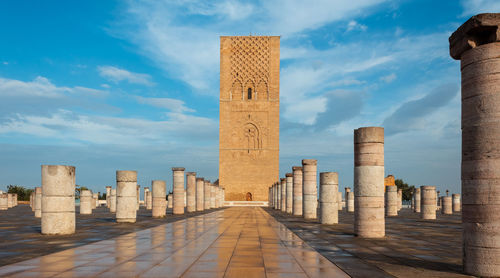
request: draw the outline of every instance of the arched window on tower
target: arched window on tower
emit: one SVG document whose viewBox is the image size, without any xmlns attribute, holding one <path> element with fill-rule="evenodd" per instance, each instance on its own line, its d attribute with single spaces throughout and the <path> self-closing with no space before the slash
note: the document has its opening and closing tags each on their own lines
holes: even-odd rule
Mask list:
<svg viewBox="0 0 500 278">
<path fill-rule="evenodd" d="M 248 98 L 247 96 L 248 100 L 250 100 L 252 99 L 252 88 L 248 88 Z"/>
</svg>

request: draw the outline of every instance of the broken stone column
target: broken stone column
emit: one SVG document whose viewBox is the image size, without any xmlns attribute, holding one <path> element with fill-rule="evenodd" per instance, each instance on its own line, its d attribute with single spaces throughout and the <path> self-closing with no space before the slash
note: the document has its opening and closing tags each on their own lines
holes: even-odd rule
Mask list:
<svg viewBox="0 0 500 278">
<path fill-rule="evenodd" d="M 93 193 L 92 196 L 93 200 L 92 204 L 92 208 L 94 209 L 98 207 L 98 193 Z"/>
<path fill-rule="evenodd" d="M 92 202 L 94 201 L 93 199 L 92 192 L 89 190 L 82 190 L 80 193 L 80 214 L 92 214 Z"/>
<path fill-rule="evenodd" d="M 30 195 L 30 206 L 33 212 L 34 212 L 34 204 L 35 194 L 34 190 L 33 190 Z"/>
<path fill-rule="evenodd" d="M 186 198 L 187 204 L 186 208 L 187 212 L 195 212 L 196 210 L 196 173 L 194 172 L 187 172 L 186 175 L 186 181 L 187 179 L 186 186 L 186 192 L 187 196 Z"/>
<path fill-rule="evenodd" d="M 402 189 L 398 189 L 397 192 L 398 203 L 397 206 L 398 211 L 401 210 L 402 206 Z"/>
<path fill-rule="evenodd" d="M 153 180 L 152 183 L 152 217 L 155 218 L 162 218 L 166 216 L 166 206 L 167 206 L 165 198 L 166 196 L 166 182 L 162 180 Z"/>
<path fill-rule="evenodd" d="M 204 209 L 204 178 L 196 178 L 196 211 L 203 211 Z"/>
<path fill-rule="evenodd" d="M 204 180 L 204 209 L 206 210 L 210 209 L 210 201 L 211 193 L 210 184 L 210 180 Z"/>
<path fill-rule="evenodd" d="M 345 197 L 346 201 L 346 211 L 349 212 L 354 212 L 354 195 L 350 187 L 346 188 L 346 193 Z"/>
<path fill-rule="evenodd" d="M 1 193 L 0 196 L 0 210 L 7 210 L 8 208 L 8 194 L 6 193 Z"/>
<path fill-rule="evenodd" d="M 286 182 L 286 178 L 281 178 L 280 181 L 281 195 L 281 199 L 280 210 L 283 212 L 287 211 L 286 210 L 286 204 L 287 196 L 286 197 L 287 190 L 286 192 L 287 187 Z"/>
<path fill-rule="evenodd" d="M 75 213 L 75 167 L 62 165 L 41 165 L 42 179 L 42 201 L 41 208 L 42 212 L 41 221 L 41 233 L 48 235 L 62 235 L 73 234 L 76 228 Z"/>
<path fill-rule="evenodd" d="M 421 219 L 425 219 L 432 220 L 436 219 L 436 211 L 437 203 L 436 198 L 437 196 L 436 191 L 436 187 L 434 186 L 421 186 Z"/>
<path fill-rule="evenodd" d="M 282 199 L 281 192 L 281 183 L 279 180 L 276 184 L 277 188 L 277 208 L 276 208 L 277 210 L 281 210 L 281 197 Z"/>
<path fill-rule="evenodd" d="M 269 187 L 268 190 L 268 207 L 272 207 L 272 187 Z"/>
<path fill-rule="evenodd" d="M 174 215 L 179 214 L 184 214 L 184 172 L 185 168 L 179 167 L 174 167 L 172 168 L 173 174 L 173 213 Z"/>
<path fill-rule="evenodd" d="M 287 173 L 285 174 L 286 180 L 286 212 L 290 214 L 292 214 L 293 210 L 293 174 L 291 173 Z"/>
<path fill-rule="evenodd" d="M 365 238 L 377 238 L 385 236 L 384 197 L 384 129 L 381 127 L 365 127 L 354 130 L 354 191 L 355 201 L 354 224 L 354 232 L 357 236 Z"/>
<path fill-rule="evenodd" d="M 462 98 L 462 164 L 461 168 L 462 186 L 463 265 L 465 273 L 474 275 L 487 277 L 500 276 L 500 215 L 499 211 L 500 203 L 500 151 L 500 48 L 500 13 L 487 13 L 474 16 L 457 29 L 450 37 L 450 54 L 453 58 L 461 61 Z M 443 208 L 448 200 L 443 198 Z"/>
<path fill-rule="evenodd" d="M 8 208 L 12 208 L 13 206 L 13 194 L 9 193 L 7 193 L 7 202 Z"/>
<path fill-rule="evenodd" d="M 116 213 L 116 201 L 117 197 L 116 193 L 116 189 L 111 189 L 110 194 L 110 212 L 112 213 Z"/>
<path fill-rule="evenodd" d="M 303 177 L 303 217 L 306 219 L 313 219 L 317 218 L 317 160 L 313 159 L 302 159 Z"/>
<path fill-rule="evenodd" d="M 13 198 L 14 202 L 14 206 L 17 206 L 18 204 L 18 195 L 16 192 L 14 195 L 14 200 Z"/>
<path fill-rule="evenodd" d="M 122 222 L 129 223 L 136 223 L 137 203 L 137 171 L 116 171 L 116 179 L 117 183 L 116 188 L 116 221 L 120 223 Z"/>
<path fill-rule="evenodd" d="M 41 218 L 42 214 L 42 209 L 41 211 L 42 205 L 42 188 L 40 187 L 35 187 L 35 217 L 37 218 Z"/>
<path fill-rule="evenodd" d="M 144 207 L 145 205 L 146 209 L 150 209 L 152 208 L 152 204 L 148 203 L 148 200 L 149 202 L 147 195 L 148 197 L 149 187 L 144 187 Z M 149 207 L 151 208 L 148 208 Z"/>
<path fill-rule="evenodd" d="M 111 188 L 113 187 L 109 186 L 106 186 L 106 207 L 108 208 L 110 207 L 110 203 L 109 201 L 111 192 Z"/>
<path fill-rule="evenodd" d="M 216 208 L 215 203 L 215 187 L 211 182 L 210 185 L 210 207 L 211 209 Z"/>
<path fill-rule="evenodd" d="M 146 205 L 146 209 L 148 210 L 152 210 L 152 203 L 153 199 L 152 196 L 152 192 L 148 190 L 146 193 L 146 201 L 147 199 Z M 166 199 L 165 201 L 165 210 L 166 208 Z"/>
<path fill-rule="evenodd" d="M 460 194 L 452 194 L 452 208 L 453 212 L 460 212 L 461 210 Z"/>
<path fill-rule="evenodd" d="M 302 167 L 298 166 L 294 166 L 292 167 L 293 181 L 293 206 L 292 211 L 293 215 L 298 216 L 302 216 L 302 207 L 303 203 L 302 194 L 302 182 L 303 178 Z"/>
<path fill-rule="evenodd" d="M 398 215 L 397 206 L 397 187 L 395 186 L 386 186 L 385 197 L 385 216 L 396 216 Z"/>
<path fill-rule="evenodd" d="M 443 196 L 442 199 L 442 214 L 451 214 L 453 213 L 452 208 L 452 197 L 450 196 Z"/>
<path fill-rule="evenodd" d="M 171 209 L 172 207 L 173 209 L 173 193 L 172 195 L 171 193 L 167 195 L 167 208 Z"/>
<path fill-rule="evenodd" d="M 320 215 L 319 219 L 321 224 L 338 224 L 338 204 L 337 200 L 338 184 L 338 173 L 334 172 L 321 172 L 320 175 Z"/>
<path fill-rule="evenodd" d="M 421 212 L 421 189 L 416 187 L 414 197 L 415 202 L 414 207 L 414 212 L 419 213 Z"/>
</svg>

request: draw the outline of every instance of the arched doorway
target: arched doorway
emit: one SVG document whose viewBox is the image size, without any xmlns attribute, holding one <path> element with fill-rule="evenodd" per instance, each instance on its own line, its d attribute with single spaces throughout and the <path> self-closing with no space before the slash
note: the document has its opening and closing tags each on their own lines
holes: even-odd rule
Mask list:
<svg viewBox="0 0 500 278">
<path fill-rule="evenodd" d="M 246 201 L 252 201 L 252 194 L 249 192 L 247 192 L 246 195 Z"/>
</svg>

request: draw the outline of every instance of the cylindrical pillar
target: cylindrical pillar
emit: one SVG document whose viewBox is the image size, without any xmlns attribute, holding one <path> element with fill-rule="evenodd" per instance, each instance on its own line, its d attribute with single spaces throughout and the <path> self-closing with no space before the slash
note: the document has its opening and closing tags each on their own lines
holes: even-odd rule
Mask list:
<svg viewBox="0 0 500 278">
<path fill-rule="evenodd" d="M 174 167 L 172 168 L 173 174 L 173 214 L 184 214 L 184 172 L 185 168 L 179 167 Z"/>
<path fill-rule="evenodd" d="M 76 228 L 75 211 L 75 167 L 62 165 L 41 165 L 42 175 L 42 202 L 41 233 L 49 235 L 60 235 L 73 234 Z"/>
<path fill-rule="evenodd" d="M 167 195 L 167 208 L 169 208 L 169 209 L 173 208 L 173 194 L 171 193 Z"/>
<path fill-rule="evenodd" d="M 395 186 L 386 186 L 385 195 L 385 216 L 396 216 L 398 215 L 397 206 L 397 187 Z"/>
<path fill-rule="evenodd" d="M 268 190 L 268 207 L 272 207 L 272 187 L 269 187 Z"/>
<path fill-rule="evenodd" d="M 346 197 L 345 195 L 346 203 L 346 211 L 349 212 L 354 212 L 354 194 L 349 187 L 348 187 L 346 191 Z"/>
<path fill-rule="evenodd" d="M 116 171 L 116 179 L 117 183 L 116 188 L 116 222 L 136 223 L 137 203 L 137 171 Z"/>
<path fill-rule="evenodd" d="M 452 208 L 453 212 L 459 212 L 461 211 L 461 207 L 460 194 L 452 194 Z"/>
<path fill-rule="evenodd" d="M 303 217 L 306 219 L 313 219 L 317 218 L 317 160 L 313 159 L 302 159 L 303 177 Z"/>
<path fill-rule="evenodd" d="M 42 203 L 42 188 L 40 187 L 35 187 L 35 217 L 37 218 L 41 218 L 42 214 L 42 209 L 41 211 Z"/>
<path fill-rule="evenodd" d="M 465 272 L 474 276 L 489 277 L 500 276 L 500 219 L 500 153 L 500 36 L 498 31 L 500 27 L 500 13 L 489 13 L 474 16 L 461 26 L 450 37 L 450 53 L 453 58 L 461 61 L 462 92 L 461 96 L 462 102 L 462 160 L 461 168 L 462 190 L 463 261 Z M 443 213 L 447 214 L 451 211 L 449 198 L 442 198 Z"/>
<path fill-rule="evenodd" d="M 280 180 L 276 183 L 277 189 L 277 208 L 275 209 L 280 210 L 281 210 L 281 206 L 282 192 L 281 184 Z"/>
<path fill-rule="evenodd" d="M 146 194 L 146 201 L 147 199 L 146 205 L 146 209 L 148 210 L 152 210 L 152 203 L 153 199 L 152 197 L 152 193 L 151 191 L 147 191 Z M 165 201 L 165 210 L 166 208 L 166 199 Z"/>
<path fill-rule="evenodd" d="M 209 180 L 204 180 L 204 209 L 206 210 L 210 209 L 210 199 L 211 195 L 210 182 Z"/>
<path fill-rule="evenodd" d="M 204 178 L 196 178 L 196 211 L 203 211 L 204 209 Z"/>
<path fill-rule="evenodd" d="M 451 214 L 453 213 L 452 208 L 452 197 L 450 196 L 443 196 L 442 199 L 442 214 Z"/>
<path fill-rule="evenodd" d="M 437 203 L 436 198 L 437 196 L 436 191 L 436 187 L 434 186 L 421 186 L 421 219 L 429 219 L 431 220 L 436 219 L 436 211 Z"/>
<path fill-rule="evenodd" d="M 6 193 L 1 193 L 0 196 L 0 210 L 7 210 L 8 208 L 8 194 Z"/>
<path fill-rule="evenodd" d="M 414 208 L 414 212 L 419 213 L 421 212 L 421 190 L 420 188 L 416 188 L 415 191 L 414 199 L 415 201 Z"/>
<path fill-rule="evenodd" d="M 145 205 L 146 209 L 150 209 L 152 208 L 152 204 L 148 204 L 148 197 L 149 187 L 144 187 L 144 207 Z"/>
<path fill-rule="evenodd" d="M 337 198 L 338 210 L 341 211 L 342 211 L 343 207 L 342 200 L 342 194 L 339 190 L 337 193 Z"/>
<path fill-rule="evenodd" d="M 157 218 L 162 218 L 166 216 L 166 182 L 162 180 L 153 180 L 152 183 L 152 217 Z"/>
<path fill-rule="evenodd" d="M 354 185 L 355 206 L 354 219 L 354 233 L 360 237 L 369 238 L 385 237 L 384 198 L 384 129 L 381 127 L 365 127 L 354 130 Z"/>
<path fill-rule="evenodd" d="M 210 185 L 210 207 L 211 209 L 216 208 L 215 203 L 215 187 L 211 182 Z"/>
<path fill-rule="evenodd" d="M 292 214 L 293 210 L 293 174 L 291 173 L 286 173 L 285 178 L 286 176 L 286 212 L 290 214 Z"/>
<path fill-rule="evenodd" d="M 397 200 L 398 198 L 397 207 L 398 211 L 401 210 L 402 206 L 402 189 L 398 189 L 397 192 Z"/>
<path fill-rule="evenodd" d="M 186 175 L 186 184 L 187 204 L 186 208 L 187 212 L 195 212 L 196 210 L 196 173 L 194 172 L 187 172 Z"/>
<path fill-rule="evenodd" d="M 303 203 L 302 194 L 302 184 L 303 176 L 302 167 L 298 166 L 294 166 L 292 167 L 293 173 L 292 171 L 293 177 L 293 206 L 292 211 L 293 215 L 298 216 L 302 216 L 302 207 Z"/>
<path fill-rule="evenodd" d="M 94 201 L 93 199 L 92 192 L 89 190 L 82 190 L 80 193 L 80 214 L 92 214 L 92 202 Z"/>
<path fill-rule="evenodd" d="M 112 213 L 116 213 L 117 193 L 116 189 L 114 189 L 112 188 L 110 192 L 111 192 L 110 199 L 110 212 Z"/>
<path fill-rule="evenodd" d="M 110 203 L 109 201 L 111 192 L 111 188 L 113 187 L 109 186 L 106 186 L 106 207 L 108 208 L 110 207 Z"/>
<path fill-rule="evenodd" d="M 338 183 L 338 173 L 334 172 L 324 172 L 320 174 L 320 215 L 319 219 L 321 224 L 334 224 L 338 223 L 338 205 L 337 201 Z"/>
<path fill-rule="evenodd" d="M 287 211 L 286 210 L 286 202 L 287 198 L 286 193 L 287 193 L 286 186 L 287 188 L 286 182 L 286 178 L 282 178 L 280 179 L 281 197 L 281 201 L 280 210 L 283 212 Z"/>
<path fill-rule="evenodd" d="M 93 199 L 92 204 L 92 208 L 95 209 L 97 208 L 98 204 L 98 193 L 92 193 L 92 197 Z"/>
<path fill-rule="evenodd" d="M 8 208 L 12 208 L 14 206 L 13 203 L 14 203 L 13 200 L 13 194 L 11 193 L 7 193 L 7 202 Z"/>
</svg>

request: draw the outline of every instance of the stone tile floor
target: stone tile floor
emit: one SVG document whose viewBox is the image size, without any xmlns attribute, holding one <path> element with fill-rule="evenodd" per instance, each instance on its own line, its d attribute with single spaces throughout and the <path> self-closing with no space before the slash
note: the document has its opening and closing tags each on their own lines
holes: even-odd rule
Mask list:
<svg viewBox="0 0 500 278">
<path fill-rule="evenodd" d="M 339 268 L 313 249 L 306 243 L 259 207 L 233 207 L 138 231 L 108 239 L 5 266 L 0 268 L 0 276 L 5 277 L 239 277 L 350 277 Z"/>
<path fill-rule="evenodd" d="M 116 223 L 114 216 L 107 208 L 101 207 L 93 210 L 93 215 L 79 215 L 79 207 L 76 207 L 77 212 L 76 217 L 77 232 L 73 235 L 63 236 L 48 236 L 40 234 L 40 219 L 36 218 L 28 205 L 20 205 L 5 211 L 0 211 L 0 266 L 13 263 L 72 248 L 130 233 L 142 230 L 167 223 L 184 219 L 193 216 L 216 211 L 212 209 L 205 212 L 187 213 L 183 215 L 172 215 L 172 209 L 167 210 L 167 217 L 162 219 L 156 219 L 151 217 L 151 210 L 147 210 L 143 207 L 137 212 L 137 222 L 133 224 L 129 223 Z"/>
<path fill-rule="evenodd" d="M 462 265 L 462 238 L 461 217 L 460 213 L 452 215 L 443 215 L 438 211 L 436 220 L 419 220 L 419 214 L 413 212 L 409 209 L 402 209 L 397 217 L 386 218 L 386 237 L 382 239 L 360 239 L 355 237 L 353 233 L 353 221 L 354 214 L 339 210 L 339 225 L 322 225 L 313 220 L 305 220 L 300 217 L 296 217 L 268 208 L 264 209 L 306 242 L 352 277 L 469 277 L 461 273 Z"/>
</svg>

